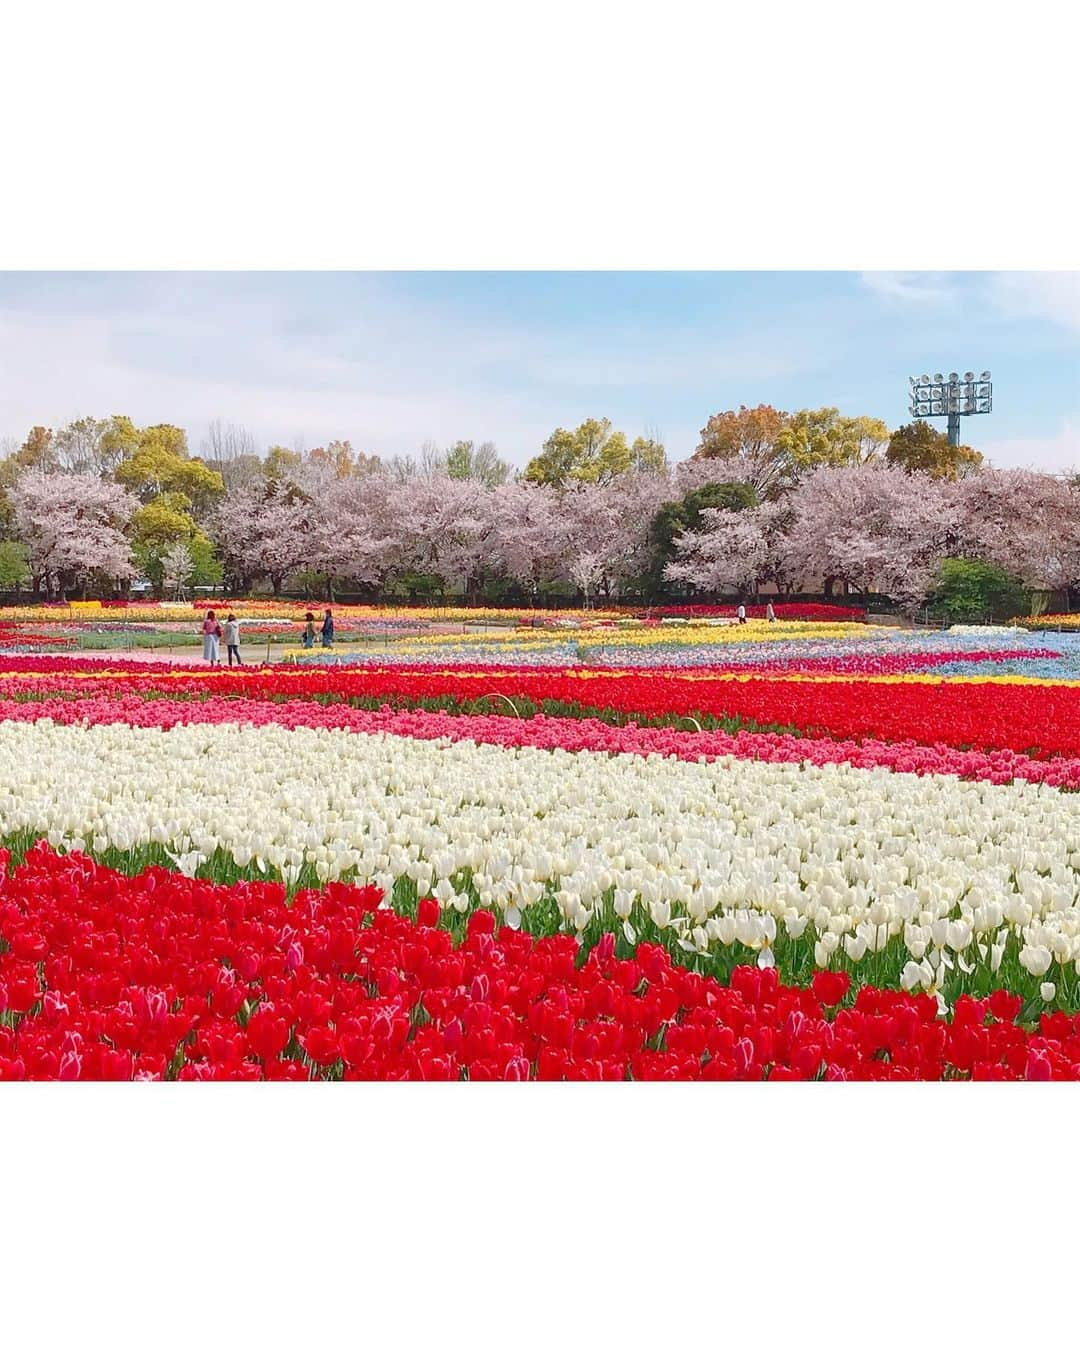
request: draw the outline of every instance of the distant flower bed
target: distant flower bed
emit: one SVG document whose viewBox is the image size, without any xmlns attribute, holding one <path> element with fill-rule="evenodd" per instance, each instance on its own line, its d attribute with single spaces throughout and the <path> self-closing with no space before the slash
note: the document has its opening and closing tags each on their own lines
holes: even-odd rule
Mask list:
<svg viewBox="0 0 1080 1350">
<path fill-rule="evenodd" d="M 1080 613 L 1065 613 L 1063 614 L 1045 614 L 1041 616 L 1017 619 L 1016 623 L 1030 630 L 1035 631 L 1046 629 L 1057 629 L 1080 630 Z"/>
<path fill-rule="evenodd" d="M 33 634 L 4 625 L 0 627 L 0 648 L 11 650 L 25 647 L 58 646 L 65 646 L 73 643 L 74 639 L 70 636 Z"/>
<path fill-rule="evenodd" d="M 778 602 L 772 606 L 777 619 L 836 622 L 845 621 L 865 621 L 866 609 L 851 606 L 805 603 L 786 604 Z M 667 617 L 686 618 L 737 617 L 737 605 L 723 605 L 687 604 L 678 606 L 661 606 L 642 611 L 643 614 L 659 618 Z M 746 605 L 747 617 L 766 618 L 766 605 Z"/>
</svg>

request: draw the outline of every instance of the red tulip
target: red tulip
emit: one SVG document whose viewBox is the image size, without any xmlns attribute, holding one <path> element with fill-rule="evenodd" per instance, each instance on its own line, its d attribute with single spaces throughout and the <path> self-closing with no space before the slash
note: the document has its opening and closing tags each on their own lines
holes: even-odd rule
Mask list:
<svg viewBox="0 0 1080 1350">
<path fill-rule="evenodd" d="M 820 970 L 814 975 L 811 984 L 815 997 L 825 1006 L 831 1007 L 843 1000 L 849 991 L 851 983 L 850 975 L 843 971 Z"/>
</svg>

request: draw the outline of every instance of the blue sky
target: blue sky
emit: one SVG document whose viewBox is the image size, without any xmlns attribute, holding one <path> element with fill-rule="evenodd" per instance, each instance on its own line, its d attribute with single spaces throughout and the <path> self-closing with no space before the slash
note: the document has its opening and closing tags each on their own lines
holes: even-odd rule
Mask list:
<svg viewBox="0 0 1080 1350">
<path fill-rule="evenodd" d="M 506 457 L 523 466 L 553 427 L 605 415 L 631 436 L 658 427 L 673 459 L 689 455 L 709 414 L 742 403 L 770 402 L 785 409 L 834 404 L 846 412 L 876 414 L 894 426 L 906 420 L 908 374 L 988 368 L 993 372 L 995 412 L 966 422 L 965 439 L 1000 464 L 1028 464 L 1049 469 L 1080 467 L 1080 273 L 683 273 L 38 273 L 0 273 L 0 438 L 22 439 L 31 424 L 58 425 L 76 416 L 126 412 L 138 422 L 170 421 L 183 425 L 196 452 L 212 419 L 243 424 L 261 444 L 313 445 L 341 436 L 365 451 L 387 454 L 414 452 L 425 440 L 493 439 Z"/>
</svg>

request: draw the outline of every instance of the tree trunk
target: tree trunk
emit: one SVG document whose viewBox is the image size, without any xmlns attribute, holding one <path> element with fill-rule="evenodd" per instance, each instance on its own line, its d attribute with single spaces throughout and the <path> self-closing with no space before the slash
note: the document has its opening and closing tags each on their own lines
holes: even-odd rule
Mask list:
<svg viewBox="0 0 1080 1350">
<path fill-rule="evenodd" d="M 272 593 L 275 598 L 279 597 L 283 578 L 278 575 L 271 575 Z"/>
</svg>

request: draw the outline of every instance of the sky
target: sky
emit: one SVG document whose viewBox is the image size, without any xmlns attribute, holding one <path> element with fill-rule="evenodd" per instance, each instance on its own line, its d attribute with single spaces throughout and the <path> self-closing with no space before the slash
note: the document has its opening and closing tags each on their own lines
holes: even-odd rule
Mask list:
<svg viewBox="0 0 1080 1350">
<path fill-rule="evenodd" d="M 724 272 L 353 272 L 0 272 L 0 443 L 21 442 L 32 425 L 58 426 L 78 416 L 127 413 L 139 424 L 169 422 L 184 426 L 196 454 L 213 419 L 247 427 L 262 450 L 272 444 L 310 448 L 338 437 L 371 454 L 408 454 L 428 441 L 493 440 L 505 458 L 522 467 L 556 426 L 574 426 L 588 416 L 606 417 L 631 437 L 658 429 L 672 459 L 690 455 L 710 414 L 763 401 L 787 410 L 833 405 L 848 413 L 877 415 L 893 427 L 907 421 L 908 375 L 991 369 L 995 411 L 965 420 L 962 437 L 996 464 L 1057 470 L 1080 467 L 1080 273 Z"/>
</svg>

